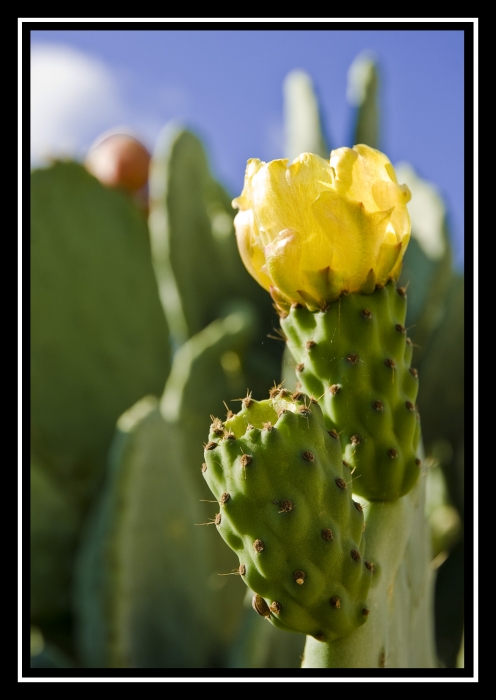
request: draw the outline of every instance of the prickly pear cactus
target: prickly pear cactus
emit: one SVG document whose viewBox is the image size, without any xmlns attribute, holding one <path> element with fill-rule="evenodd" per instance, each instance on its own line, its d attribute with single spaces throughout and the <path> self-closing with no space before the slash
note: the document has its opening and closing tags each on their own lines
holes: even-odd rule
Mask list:
<svg viewBox="0 0 496 700">
<path fill-rule="evenodd" d="M 244 355 L 243 369 L 249 386 L 255 391 L 263 392 L 279 376 L 282 346 L 267 342 L 267 335 L 273 332 L 275 315 L 262 290 L 244 268 L 238 253 L 233 224 L 234 213 L 229 195 L 212 174 L 204 146 L 197 135 L 177 125 L 168 125 L 162 131 L 153 152 L 150 171 L 150 227 L 153 263 L 164 310 L 168 320 L 173 344 L 175 349 L 216 319 L 229 313 L 229 305 L 242 300 L 255 306 L 259 316 L 251 351 Z M 239 371 L 239 359 L 232 355 L 225 362 Z"/>
<path fill-rule="evenodd" d="M 417 410 L 418 370 L 412 366 L 413 344 L 406 334 L 406 288 L 395 286 L 411 229 L 406 205 L 410 195 L 407 187 L 399 185 L 392 166 L 379 152 L 363 144 L 331 152 L 330 166 L 313 154 L 303 153 L 290 165 L 281 159 L 267 164 L 253 158 L 247 165 L 243 193 L 232 203 L 241 210 L 235 224 L 241 255 L 248 269 L 274 300 L 298 382 L 294 390 L 305 391 L 322 410 L 324 423 L 349 481 L 343 480 L 368 511 L 367 536 L 363 552 L 372 573 L 367 598 L 367 622 L 336 636 L 307 632 L 302 668 L 333 668 L 434 666 L 432 615 L 432 577 L 429 570 L 430 546 L 425 514 L 425 466 L 420 438 L 420 418 Z M 256 535 L 247 514 L 228 518 L 236 461 L 249 472 L 248 444 L 241 444 L 241 456 L 234 453 L 236 443 L 247 439 L 238 436 L 229 419 L 224 424 L 214 421 L 206 448 L 205 474 L 216 468 L 231 478 L 223 480 L 215 470 L 212 489 L 221 506 L 213 521 L 221 531 L 226 520 L 224 538 L 240 555 L 241 575 L 247 576 L 242 557 L 252 565 L 258 562 L 249 545 L 262 557 L 267 548 L 261 534 Z M 382 214 L 396 212 L 396 219 L 386 231 L 376 218 L 377 229 L 369 231 L 353 216 L 340 213 L 339 196 L 364 208 L 382 207 Z M 280 608 L 273 589 L 255 588 L 254 609 L 270 620 Z M 324 185 L 336 192 L 336 202 L 326 210 L 325 226 L 315 203 L 330 193 L 319 188 Z M 354 166 L 360 156 L 382 160 L 375 171 L 361 177 Z M 264 467 L 263 455 L 271 449 L 260 440 L 258 458 Z M 310 555 L 311 547 L 295 544 L 298 556 Z M 374 85 L 366 101 L 375 102 Z M 320 587 L 321 593 L 331 581 L 327 576 Z M 305 613 L 312 614 L 312 605 L 306 601 Z M 321 610 L 316 616 L 326 625 L 325 616 Z M 303 567 L 296 574 L 304 584 Z M 265 525 L 267 515 L 254 520 Z M 253 421 L 243 427 L 248 435 Z M 270 462 L 278 464 L 276 450 Z M 389 203 L 378 192 L 392 197 Z M 316 190 L 310 197 L 310 181 Z M 335 237 L 331 232 L 339 220 Z"/>
<path fill-rule="evenodd" d="M 196 134 L 178 126 L 168 125 L 160 135 L 153 153 L 150 172 L 150 225 L 154 264 L 163 304 L 175 342 L 179 345 L 220 316 L 227 299 L 234 297 L 252 297 L 255 301 L 263 299 L 263 294 L 244 269 L 237 252 L 233 224 L 234 213 L 231 204 L 231 197 L 211 173 L 204 146 Z"/>
<path fill-rule="evenodd" d="M 419 476 L 420 459 L 417 454 L 420 432 L 420 419 L 415 405 L 418 388 L 418 372 L 411 367 L 412 345 L 405 330 L 406 292 L 391 282 L 369 295 L 354 294 L 342 296 L 322 312 L 311 312 L 303 307 L 291 309 L 289 315 L 281 320 L 281 325 L 288 338 L 288 347 L 294 358 L 296 373 L 304 390 L 322 403 L 328 421 L 327 426 L 341 442 L 345 464 L 353 476 L 353 491 L 369 500 L 388 501 L 404 495 L 412 488 Z"/>
<path fill-rule="evenodd" d="M 144 213 L 124 194 L 107 190 L 80 165 L 62 162 L 32 174 L 32 360 L 31 611 L 47 644 L 35 648 L 31 665 L 154 668 L 268 667 L 399 668 L 436 666 L 432 629 L 434 567 L 425 507 L 429 459 L 424 459 L 417 408 L 417 367 L 424 385 L 419 402 L 426 448 L 441 458 L 452 500 L 463 515 L 463 366 L 463 279 L 453 274 L 444 206 L 435 191 L 404 165 L 396 174 L 412 188 L 412 236 L 399 283 L 410 296 L 405 317 L 405 297 L 391 286 L 366 294 L 342 295 L 337 302 L 313 311 L 294 306 L 281 322 L 286 339 L 285 390 L 275 386 L 269 401 L 254 401 L 271 383 L 279 381 L 281 345 L 266 340 L 276 324 L 270 301 L 242 265 L 236 246 L 231 198 L 212 174 L 201 139 L 181 127 L 167 126 L 154 149 L 150 174 L 150 249 Z M 450 666 L 463 630 L 463 538 L 442 547 L 436 594 L 436 632 L 441 659 Z M 296 70 L 284 82 L 287 157 L 307 151 L 330 157 L 313 80 Z M 349 71 L 349 98 L 356 108 L 350 143 L 379 146 L 378 73 L 373 57 L 362 53 Z M 212 414 L 219 415 L 225 398 L 244 395 L 240 413 L 212 422 L 201 478 L 201 448 Z M 119 415 L 103 487 L 81 534 L 81 521 L 102 480 L 107 449 Z M 78 659 L 73 651 L 72 610 L 76 611 Z M 169 345 L 175 352 L 172 371 L 159 400 L 169 369 Z M 58 648 L 74 658 L 59 657 Z"/>
<path fill-rule="evenodd" d="M 253 605 L 255 611 L 279 628 L 311 635 L 321 641 L 330 641 L 348 634 L 365 623 L 368 615 L 367 598 L 373 567 L 364 557 L 363 527 L 364 519 L 361 505 L 353 500 L 347 483 L 340 450 L 335 438 L 327 432 L 320 407 L 301 394 L 291 395 L 283 390 L 276 391 L 270 400 L 258 402 L 247 396 L 241 411 L 224 422 L 214 418 L 206 446 L 203 474 L 219 505 L 219 511 L 212 520 L 224 540 L 239 555 L 239 575 L 254 592 Z"/>
<path fill-rule="evenodd" d="M 379 73 L 375 58 L 371 52 L 365 51 L 357 56 L 349 67 L 348 74 L 347 94 L 348 100 L 355 108 L 352 140 L 352 144 L 363 143 L 375 148 L 379 148 L 380 136 L 380 129 L 378 99 Z"/>
<path fill-rule="evenodd" d="M 312 80 L 308 74 L 301 70 L 293 70 L 286 76 L 283 87 L 284 103 L 285 129 L 286 134 L 285 147 L 286 156 L 291 160 L 303 152 L 310 152 L 318 154 L 325 158 L 329 155 L 330 149 L 328 141 L 324 135 L 320 113 L 320 107 L 315 92 Z"/>
<path fill-rule="evenodd" d="M 110 455 L 106 485 L 90 519 L 79 552 L 74 603 L 77 617 L 77 637 L 80 657 L 88 667 L 177 668 L 211 668 L 225 665 L 227 647 L 235 635 L 242 611 L 242 593 L 225 574 L 233 568 L 234 555 L 221 543 L 217 547 L 204 526 L 204 501 L 209 499 L 208 491 L 199 477 L 198 445 L 209 426 L 208 411 L 223 409 L 222 396 L 243 389 L 244 377 L 225 370 L 222 359 L 227 352 L 243 354 L 254 332 L 256 315 L 246 303 L 224 318 L 218 319 L 190 339 L 176 353 L 162 399 L 145 397 L 120 417 Z"/>
<path fill-rule="evenodd" d="M 152 265 L 148 229 L 143 215 L 125 193 L 108 190 L 81 165 L 74 162 L 56 162 L 49 168 L 34 171 L 31 176 L 31 447 L 36 465 L 31 486 L 33 513 L 31 544 L 33 548 L 32 587 L 32 616 L 50 640 L 55 617 L 48 620 L 48 611 L 64 615 L 64 629 L 71 626 L 70 588 L 72 584 L 72 565 L 82 523 L 90 503 L 102 484 L 107 453 L 118 416 L 147 393 L 161 394 L 169 370 L 170 350 L 167 324 L 160 302 Z M 48 546 L 48 534 L 52 532 L 52 546 Z"/>
<path fill-rule="evenodd" d="M 408 308 L 406 326 L 410 327 L 414 346 L 413 363 L 418 368 L 422 383 L 418 403 L 422 421 L 422 432 L 427 458 L 433 465 L 440 464 L 448 489 L 446 499 L 431 520 L 433 531 L 450 529 L 456 522 L 463 523 L 465 483 L 464 472 L 464 278 L 453 266 L 453 257 L 446 205 L 435 185 L 422 179 L 408 163 L 401 163 L 396 166 L 398 176 L 408 184 L 412 193 L 410 212 L 412 223 L 412 239 L 406 253 L 400 283 L 408 288 Z M 455 667 L 463 633 L 464 609 L 464 582 L 466 567 L 464 560 L 463 527 L 459 527 L 457 538 L 442 548 L 442 554 L 434 560 L 436 571 L 435 607 L 437 652 L 441 662 L 448 667 Z M 435 541 L 432 555 L 440 555 Z M 444 511 L 444 517 L 440 519 L 438 514 Z"/>
<path fill-rule="evenodd" d="M 88 668 L 195 668 L 208 667 L 218 655 L 218 646 L 206 631 L 214 629 L 211 614 L 212 594 L 208 587 L 208 570 L 209 549 L 205 533 L 194 525 L 201 517 L 201 505 L 189 474 L 182 472 L 181 434 L 162 419 L 155 397 L 145 397 L 120 418 L 109 460 L 110 467 L 106 486 L 88 522 L 77 564 L 75 598 L 78 627 L 77 637 L 79 657 Z"/>
<path fill-rule="evenodd" d="M 64 616 L 70 608 L 70 586 L 72 574 L 71 563 L 79 526 L 79 519 L 71 502 L 67 499 L 65 491 L 49 472 L 48 467 L 31 455 L 30 478 L 30 539 L 31 549 L 30 572 L 31 579 L 30 598 L 30 610 L 32 618 L 42 621 L 45 625 Z"/>
<path fill-rule="evenodd" d="M 400 283 L 408 291 L 408 305 L 405 326 L 411 335 L 413 346 L 413 366 L 419 370 L 423 385 L 418 400 L 427 455 L 426 466 L 432 457 L 440 460 L 450 487 L 452 501 L 463 518 L 463 413 L 460 409 L 463 393 L 460 389 L 463 383 L 463 326 L 462 299 L 463 277 L 454 275 L 446 207 L 436 187 L 420 178 L 408 163 L 399 163 L 395 167 L 399 181 L 407 183 L 413 196 L 409 209 L 412 226 L 412 235 L 404 260 Z M 436 573 L 431 570 L 430 534 L 423 508 L 428 470 L 424 467 L 419 481 L 405 499 L 413 498 L 418 505 L 414 531 L 403 555 L 410 565 L 406 578 L 415 593 L 402 596 L 403 614 L 399 605 L 400 618 L 420 623 L 407 630 L 390 609 L 391 635 L 374 627 L 376 621 L 375 610 L 384 610 L 384 601 L 376 597 L 383 584 L 394 586 L 395 577 L 401 578 L 400 569 L 405 569 L 404 563 L 389 577 L 389 583 L 379 582 L 371 595 L 372 620 L 338 649 L 334 648 L 324 664 L 338 667 L 352 663 L 381 667 L 414 665 L 424 667 L 433 665 L 435 656 L 431 634 L 434 580 L 437 574 L 435 595 L 437 653 L 444 664 L 453 666 L 458 652 L 463 626 L 463 542 L 459 542 Z M 364 143 L 377 148 L 380 135 L 378 96 L 380 77 L 373 55 L 365 52 L 356 57 L 348 73 L 348 100 L 355 108 L 350 144 Z M 387 554 L 375 549 L 373 541 L 389 542 L 387 533 L 376 526 L 380 518 L 367 519 L 369 557 L 387 560 Z M 287 388 L 296 389 L 299 377 L 295 376 L 295 363 L 288 344 L 285 352 L 282 377 Z M 412 584 L 411 571 L 423 576 L 425 585 Z M 309 656 L 315 660 L 319 645 L 309 640 Z M 303 113 L 311 107 L 315 115 L 315 95 L 301 109 Z M 310 140 L 305 141 L 303 132 L 302 150 L 309 150 Z M 397 527 L 408 528 L 405 519 L 400 518 Z M 364 512 L 369 516 L 375 511 L 372 503 Z M 292 122 L 288 113 L 287 130 L 290 134 Z M 438 410 L 444 396 L 446 406 Z M 295 157 L 287 148 L 285 156 Z M 396 550 L 401 547 L 396 543 L 390 545 Z M 419 556 L 419 545 L 426 550 Z M 458 296 L 451 291 L 456 287 L 459 291 Z M 450 333 L 443 331 L 450 323 Z M 393 638 L 401 641 L 395 646 Z M 383 649 L 377 648 L 379 639 Z M 394 508 L 394 501 L 387 508 Z"/>
<path fill-rule="evenodd" d="M 442 321 L 447 308 L 449 291 L 454 275 L 447 214 L 445 204 L 438 190 L 433 184 L 422 179 L 407 162 L 396 165 L 397 176 L 408 185 L 412 193 L 412 198 L 409 208 L 412 225 L 412 236 L 406 253 L 399 283 L 408 289 L 408 304 L 406 326 L 412 328 L 412 335 L 415 343 L 414 352 L 415 366 L 420 367 L 425 355 L 428 355 L 431 339 Z"/>
<path fill-rule="evenodd" d="M 145 220 L 125 194 L 107 189 L 80 165 L 73 162 L 58 162 L 49 168 L 32 172 L 31 180 L 31 431 L 32 447 L 70 491 L 85 503 L 101 481 L 102 469 L 117 417 L 144 394 L 161 392 L 168 373 L 170 352 L 167 326 L 159 298 L 151 261 L 149 238 Z"/>
</svg>

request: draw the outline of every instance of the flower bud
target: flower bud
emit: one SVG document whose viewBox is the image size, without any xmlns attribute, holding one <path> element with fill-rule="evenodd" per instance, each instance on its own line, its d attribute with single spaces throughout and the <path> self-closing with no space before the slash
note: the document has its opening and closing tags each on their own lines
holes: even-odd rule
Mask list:
<svg viewBox="0 0 496 700">
<path fill-rule="evenodd" d="M 233 202 L 233 207 L 240 209 L 234 220 L 239 252 L 249 273 L 271 294 L 279 310 L 284 313 L 292 303 L 302 303 L 312 310 L 324 308 L 343 293 L 372 293 L 377 286 L 384 286 L 389 279 L 397 279 L 401 270 L 402 259 L 410 236 L 410 221 L 406 205 L 410 198 L 408 186 L 398 184 L 393 166 L 384 154 L 365 145 L 357 145 L 352 148 L 342 148 L 332 151 L 329 161 L 310 153 L 302 153 L 289 166 L 286 158 L 265 163 L 257 159 L 250 159 L 247 164 L 243 192 Z"/>
</svg>

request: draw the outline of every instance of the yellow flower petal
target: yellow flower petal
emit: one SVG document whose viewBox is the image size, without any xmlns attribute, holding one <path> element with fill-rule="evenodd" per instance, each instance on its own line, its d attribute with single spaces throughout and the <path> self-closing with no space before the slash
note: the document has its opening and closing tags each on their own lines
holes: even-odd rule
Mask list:
<svg viewBox="0 0 496 700">
<path fill-rule="evenodd" d="M 260 245 L 259 237 L 253 217 L 253 211 L 248 209 L 240 212 L 236 215 L 234 223 L 238 247 L 241 258 L 247 270 L 262 287 L 269 291 L 271 284 L 270 278 L 264 273 L 262 269 L 265 264 L 265 257 L 264 252 Z"/>
<path fill-rule="evenodd" d="M 382 152 L 360 143 L 352 149 L 342 148 L 332 151 L 329 161 L 311 153 L 303 153 L 289 165 L 287 158 L 264 163 L 257 159 L 248 161 L 242 194 L 232 202 L 240 211 L 235 219 L 236 233 L 241 256 L 248 270 L 263 287 L 270 290 L 278 306 L 303 301 L 311 308 L 321 308 L 344 292 L 372 292 L 376 284 L 385 284 L 389 278 L 397 278 L 410 233 L 410 221 L 406 205 L 411 196 L 407 186 L 398 184 L 393 166 Z"/>
<path fill-rule="evenodd" d="M 265 247 L 266 268 L 273 283 L 288 300 L 292 303 L 297 303 L 301 301 L 298 289 L 303 287 L 303 282 L 301 276 L 301 234 L 291 229 L 286 229 L 281 231 L 275 240 Z"/>
<path fill-rule="evenodd" d="M 312 292 L 312 299 L 316 300 L 318 309 L 322 309 L 326 307 L 329 299 L 333 299 L 338 298 L 343 291 L 347 291 L 346 284 L 342 274 L 328 266 L 324 268 L 316 271 L 305 271 L 303 275 L 305 282 L 305 289 L 310 289 Z M 298 290 L 301 297 L 302 295 L 302 290 Z"/>
<path fill-rule="evenodd" d="M 396 243 L 384 242 L 380 248 L 378 259 L 374 271 L 376 275 L 376 283 L 383 287 L 391 276 L 391 271 L 394 269 L 400 255 L 402 243 Z"/>
</svg>

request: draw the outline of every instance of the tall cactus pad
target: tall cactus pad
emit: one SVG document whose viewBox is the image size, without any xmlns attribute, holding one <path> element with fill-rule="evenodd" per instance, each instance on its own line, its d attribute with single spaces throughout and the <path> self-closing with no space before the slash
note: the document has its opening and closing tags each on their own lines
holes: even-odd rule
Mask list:
<svg viewBox="0 0 496 700">
<path fill-rule="evenodd" d="M 145 219 L 125 194 L 107 189 L 80 165 L 73 162 L 60 162 L 47 169 L 34 171 L 31 177 L 31 427 L 32 447 L 66 485 L 67 492 L 86 501 L 100 481 L 108 448 L 118 416 L 146 393 L 161 394 L 169 369 L 169 337 L 152 266 L 148 232 Z"/>
<path fill-rule="evenodd" d="M 327 159 L 331 150 L 323 133 L 323 127 L 318 100 L 310 76 L 301 70 L 293 70 L 286 77 L 283 85 L 286 140 L 285 147 L 285 156 L 292 162 L 300 153 L 308 152 L 317 154 Z"/>
<path fill-rule="evenodd" d="M 31 327 L 31 445 L 36 467 L 31 484 L 32 514 L 31 549 L 32 618 L 51 642 L 52 616 L 56 614 L 71 618 L 70 592 L 72 562 L 84 515 L 103 479 L 106 457 L 118 416 L 146 393 L 161 394 L 169 369 L 169 336 L 152 267 L 148 230 L 142 214 L 125 194 L 107 189 L 80 164 L 73 162 L 59 162 L 46 169 L 34 171 L 31 176 Z"/>
<path fill-rule="evenodd" d="M 219 316 L 227 299 L 235 297 L 249 297 L 256 302 L 265 300 L 264 293 L 245 270 L 238 254 L 233 226 L 234 211 L 231 205 L 232 198 L 212 176 L 203 144 L 196 135 L 182 128 L 168 125 L 161 133 L 152 158 L 150 173 L 150 227 L 154 265 L 163 304 L 175 342 L 181 344 Z"/>
<path fill-rule="evenodd" d="M 107 480 L 88 522 L 79 552 L 76 573 L 75 600 L 77 619 L 77 638 L 80 656 L 87 667 L 176 668 L 200 668 L 209 666 L 220 657 L 217 628 L 213 619 L 213 593 L 208 584 L 210 554 L 208 533 L 194 525 L 200 517 L 201 505 L 191 474 L 185 468 L 181 433 L 161 419 L 156 397 L 145 397 L 120 417 L 110 453 Z"/>
<path fill-rule="evenodd" d="M 352 499 L 337 441 L 327 432 L 320 407 L 303 395 L 274 390 L 272 399 L 257 403 L 248 395 L 240 412 L 223 423 L 218 419 L 213 420 L 202 473 L 220 506 L 213 522 L 226 543 L 237 553 L 240 562 L 239 575 L 254 592 L 253 608 L 280 629 L 312 635 L 320 641 L 331 641 L 350 633 L 366 621 L 368 613 L 366 598 L 370 583 L 372 566 L 365 560 L 362 535 L 364 522 L 361 506 Z"/>
<path fill-rule="evenodd" d="M 288 316 L 280 321 L 287 338 L 287 344 L 296 362 L 296 372 L 304 390 L 321 402 L 328 427 L 344 447 L 343 458 L 353 477 L 353 491 L 370 500 L 389 501 L 408 493 L 418 479 L 420 462 L 416 454 L 420 436 L 420 418 L 415 404 L 418 386 L 418 372 L 411 367 L 412 347 L 404 325 L 406 313 L 406 291 L 390 283 L 368 295 L 357 294 L 343 295 L 325 311 L 313 313 L 304 308 L 292 308 Z"/>
<path fill-rule="evenodd" d="M 372 54 L 365 50 L 355 58 L 348 71 L 347 97 L 355 108 L 354 126 L 352 138 L 353 143 L 366 144 L 374 148 L 378 148 L 380 139 L 380 128 L 378 99 L 379 77 L 376 62 Z"/>
</svg>

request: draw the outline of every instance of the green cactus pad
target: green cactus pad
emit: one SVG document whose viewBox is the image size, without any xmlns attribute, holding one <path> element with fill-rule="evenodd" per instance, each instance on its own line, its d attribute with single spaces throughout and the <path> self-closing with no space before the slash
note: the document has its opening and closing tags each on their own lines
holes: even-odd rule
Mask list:
<svg viewBox="0 0 496 700">
<path fill-rule="evenodd" d="M 414 359 L 416 366 L 420 367 L 424 358 L 429 355 L 432 338 L 442 322 L 449 303 L 450 288 L 455 277 L 452 264 L 453 257 L 446 206 L 436 187 L 431 183 L 420 178 L 408 163 L 403 162 L 395 165 L 398 181 L 406 183 L 411 191 L 412 199 L 409 203 L 409 214 L 411 219 L 412 233 L 404 258 L 399 283 L 408 288 L 407 326 L 412 328 L 412 333 L 415 343 Z"/>
<path fill-rule="evenodd" d="M 106 457 L 117 419 L 124 410 L 148 393 L 161 394 L 167 377 L 170 359 L 169 335 L 153 271 L 146 220 L 131 199 L 123 193 L 107 189 L 80 164 L 73 162 L 58 162 L 45 169 L 34 171 L 31 176 L 31 316 L 31 445 L 36 466 L 31 483 L 32 510 L 31 537 L 32 554 L 31 581 L 33 595 L 31 613 L 49 639 L 55 614 L 70 617 L 71 569 L 82 523 L 89 504 L 102 483 Z"/>
<path fill-rule="evenodd" d="M 78 163 L 57 161 L 52 167 L 32 172 L 31 179 L 31 433 L 33 450 L 73 496 L 86 504 L 100 483 L 116 420 L 121 413 L 147 393 L 161 394 L 169 370 L 170 354 L 168 331 L 152 266 L 148 230 L 142 214 L 125 194 L 107 189 Z"/>
<path fill-rule="evenodd" d="M 379 75 L 376 60 L 370 52 L 364 51 L 355 58 L 348 71 L 348 84 L 347 88 L 348 98 L 355 108 L 353 135 L 352 140 L 354 144 L 366 144 L 371 147 L 378 148 L 380 144 L 380 125 L 378 99 Z"/>
<path fill-rule="evenodd" d="M 207 579 L 211 573 L 208 529 L 194 526 L 201 518 L 202 505 L 191 474 L 185 467 L 181 432 L 162 419 L 156 397 L 145 397 L 120 417 L 110 453 L 106 484 L 91 515 L 79 551 L 76 573 L 75 602 L 77 621 L 76 633 L 80 657 L 87 667 L 176 668 L 208 668 L 219 656 L 219 635 L 214 617 L 214 594 Z"/>
<path fill-rule="evenodd" d="M 249 297 L 261 305 L 265 299 L 265 293 L 254 281 L 243 266 L 237 248 L 233 224 L 235 212 L 231 205 L 231 197 L 211 173 L 204 146 L 194 133 L 175 125 L 168 125 L 162 130 L 153 154 L 150 171 L 150 226 L 154 264 L 163 304 L 175 342 L 181 344 L 218 317 L 227 299 L 235 297 Z"/>
<path fill-rule="evenodd" d="M 314 636 L 320 641 L 330 641 L 350 633 L 366 621 L 368 613 L 366 600 L 372 572 L 364 557 L 363 527 L 364 521 L 361 506 L 353 501 L 338 442 L 327 432 L 320 407 L 301 393 L 292 394 L 275 386 L 269 400 L 257 402 L 248 395 L 241 411 L 224 422 L 214 418 L 205 448 L 204 476 L 220 507 L 212 520 L 222 537 L 239 556 L 241 577 L 255 593 L 253 608 L 278 628 Z"/>
<path fill-rule="evenodd" d="M 205 499 L 213 500 L 199 475 L 199 447 L 208 427 L 208 413 L 223 408 L 222 398 L 228 391 L 243 391 L 245 376 L 224 369 L 226 352 L 242 356 L 256 328 L 257 318 L 249 304 L 240 304 L 227 317 L 218 319 L 187 341 L 176 353 L 162 400 L 146 396 L 119 418 L 110 454 L 105 485 L 90 518 L 79 548 L 75 602 L 78 643 L 82 660 L 88 666 L 180 668 L 215 667 L 223 663 L 241 620 L 243 593 L 227 573 L 236 565 L 236 556 L 217 538 L 211 538 L 208 527 L 203 527 Z"/>
<path fill-rule="evenodd" d="M 310 75 L 299 69 L 291 71 L 286 77 L 283 85 L 284 101 L 285 130 L 286 134 L 285 155 L 291 162 L 303 152 L 315 153 L 328 160 L 331 149 L 324 134 L 319 102 Z"/>
<path fill-rule="evenodd" d="M 406 291 L 391 283 L 369 295 L 343 295 L 324 312 L 311 312 L 302 307 L 292 308 L 288 316 L 280 321 L 287 338 L 287 344 L 296 362 L 296 372 L 303 390 L 319 400 L 326 417 L 326 425 L 343 447 L 343 458 L 353 477 L 353 491 L 369 500 L 389 501 L 408 493 L 418 479 L 420 462 L 416 454 L 420 436 L 420 418 L 415 404 L 418 386 L 418 372 L 410 366 L 413 346 L 404 327 L 406 312 Z"/>
<path fill-rule="evenodd" d="M 231 305 L 244 301 L 253 305 L 259 317 L 251 350 L 245 354 L 242 368 L 248 384 L 255 392 L 265 392 L 267 386 L 279 375 L 282 350 L 281 343 L 266 342 L 276 323 L 274 311 L 266 292 L 251 276 L 242 263 L 237 246 L 233 223 L 235 212 L 231 204 L 231 197 L 211 173 L 205 149 L 200 139 L 194 134 L 180 126 L 168 125 L 162 130 L 153 153 L 150 172 L 150 227 L 153 261 L 162 301 L 168 319 L 173 344 L 177 348 L 218 318 L 229 314 Z"/>
<path fill-rule="evenodd" d="M 73 504 L 62 487 L 50 474 L 48 468 L 31 454 L 30 477 L 30 609 L 31 619 L 43 624 L 48 620 L 57 620 L 69 614 L 70 600 L 71 566 L 75 541 L 80 523 L 78 515 Z"/>
</svg>

